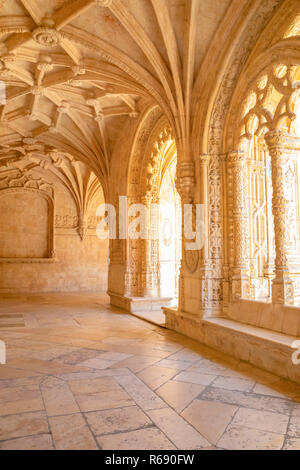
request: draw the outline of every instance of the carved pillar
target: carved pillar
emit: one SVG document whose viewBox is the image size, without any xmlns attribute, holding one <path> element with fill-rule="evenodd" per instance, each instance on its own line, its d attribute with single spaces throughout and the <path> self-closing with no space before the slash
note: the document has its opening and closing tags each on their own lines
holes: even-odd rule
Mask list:
<svg viewBox="0 0 300 470">
<path fill-rule="evenodd" d="M 199 203 L 203 206 L 203 213 L 204 235 L 203 239 L 204 243 L 202 250 L 200 252 L 200 268 L 199 266 L 201 288 L 200 297 L 200 307 L 204 316 L 209 316 L 212 306 L 212 277 L 211 264 L 209 258 L 209 247 L 208 240 L 209 242 L 208 223 L 208 178 L 210 155 L 204 154 L 196 157 L 196 191 L 195 193 Z"/>
<path fill-rule="evenodd" d="M 146 223 L 147 231 L 147 238 L 142 241 L 142 277 L 141 294 L 144 296 L 159 296 L 159 271 L 158 260 L 159 256 L 158 249 L 158 239 L 154 239 L 156 234 L 152 232 L 158 228 L 159 221 L 154 219 L 154 214 L 152 212 L 152 205 L 158 201 L 154 201 L 151 193 L 147 193 L 142 199 L 142 204 L 144 204 L 147 209 L 147 219 Z M 157 227 L 153 227 L 154 223 Z"/>
<path fill-rule="evenodd" d="M 182 208 L 182 256 L 183 258 L 181 263 L 179 281 L 179 299 L 178 304 L 179 310 L 185 310 L 184 278 L 186 272 L 193 273 L 196 269 L 198 264 L 199 254 L 197 251 L 189 251 L 185 250 L 185 245 L 186 241 L 184 238 L 184 208 L 185 204 L 192 204 L 194 200 L 195 182 L 195 167 L 193 162 L 183 162 L 177 164 L 177 169 L 176 188 L 181 198 Z"/>
<path fill-rule="evenodd" d="M 196 177 L 197 181 L 196 186 L 196 193 L 199 194 L 199 203 L 203 205 L 204 210 L 203 214 L 204 218 L 205 230 L 204 245 L 201 254 L 201 266 L 207 266 L 209 256 L 208 249 L 209 249 L 208 242 L 208 173 L 209 169 L 210 155 L 204 154 L 199 156 L 195 158 L 196 164 Z"/>
<path fill-rule="evenodd" d="M 274 277 L 275 255 L 275 245 L 274 226 L 273 222 L 272 199 L 272 193 L 273 195 L 272 181 L 271 158 L 264 137 L 261 145 L 263 150 L 266 174 L 265 179 L 266 209 L 267 221 L 266 229 L 267 247 L 267 255 L 265 264 L 264 269 L 264 276 L 267 282 L 267 291 L 266 300 L 270 302 L 272 301 L 272 281 Z"/>
<path fill-rule="evenodd" d="M 234 151 L 228 154 L 228 166 L 232 179 L 232 215 L 234 243 L 234 262 L 232 276 L 232 293 L 235 300 L 249 297 L 249 225 L 248 202 L 248 180 L 247 157 L 245 153 L 240 151 Z"/>
<path fill-rule="evenodd" d="M 275 277 L 272 282 L 272 302 L 282 304 L 294 304 L 294 285 L 290 275 L 290 262 L 295 250 L 296 230 L 297 232 L 296 219 L 296 202 L 294 196 L 294 191 L 296 179 L 296 175 L 295 154 L 292 148 L 289 136 L 279 131 L 276 130 L 268 132 L 265 136 L 271 158 L 272 180 L 273 190 L 272 207 L 274 219 L 275 241 L 276 252 L 275 265 Z"/>
<path fill-rule="evenodd" d="M 211 154 L 209 158 L 208 173 L 208 250 L 209 266 L 211 273 L 211 294 L 210 309 L 206 312 L 206 316 L 223 316 L 224 299 L 224 295 L 227 291 L 228 282 L 224 283 L 224 275 L 223 271 L 225 259 L 224 242 L 224 219 L 223 215 L 224 211 L 224 179 L 226 172 L 225 163 L 226 165 L 225 156 L 221 154 Z"/>
<path fill-rule="evenodd" d="M 125 286 L 124 295 L 130 297 L 132 296 L 135 297 L 139 296 L 139 281 L 138 274 L 140 270 L 140 244 L 141 240 L 131 239 L 127 237 L 126 243 L 127 247 L 126 252 L 126 261 L 125 282 Z M 136 204 L 140 203 L 140 199 L 137 197 L 129 197 L 127 202 L 129 208 L 132 204 Z M 131 222 L 131 218 L 129 218 L 127 213 L 126 217 L 128 217 L 127 223 L 129 224 Z"/>
</svg>

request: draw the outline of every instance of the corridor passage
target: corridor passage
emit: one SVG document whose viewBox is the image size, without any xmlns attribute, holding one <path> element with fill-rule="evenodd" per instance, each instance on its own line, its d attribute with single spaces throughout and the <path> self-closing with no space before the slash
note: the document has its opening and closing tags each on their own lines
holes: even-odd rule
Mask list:
<svg viewBox="0 0 300 470">
<path fill-rule="evenodd" d="M 48 294 L 24 296 L 4 295 L 0 305 L 0 339 L 6 343 L 6 365 L 0 365 L 0 450 L 19 449 L 151 449 L 300 449 L 300 387 L 240 361 L 223 355 L 180 335 L 134 317 L 110 306 L 106 296 L 97 294 Z"/>
</svg>

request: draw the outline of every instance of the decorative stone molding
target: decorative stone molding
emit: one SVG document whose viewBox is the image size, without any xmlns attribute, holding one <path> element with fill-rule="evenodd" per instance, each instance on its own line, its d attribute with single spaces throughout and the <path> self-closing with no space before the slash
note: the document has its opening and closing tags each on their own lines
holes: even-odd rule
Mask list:
<svg viewBox="0 0 300 470">
<path fill-rule="evenodd" d="M 78 216 L 67 214 L 65 215 L 56 215 L 55 218 L 54 227 L 57 228 L 72 229 L 76 229 L 78 226 Z"/>
<path fill-rule="evenodd" d="M 145 184 L 147 189 L 147 192 L 152 194 L 153 198 L 157 197 L 157 195 L 159 188 L 160 179 L 161 159 L 164 146 L 170 141 L 174 140 L 172 131 L 170 127 L 164 127 L 159 134 L 153 144 L 153 150 L 150 156 L 150 159 L 147 164 L 146 175 L 146 182 L 144 183 L 142 180 L 142 184 Z"/>
<path fill-rule="evenodd" d="M 9 176 L 3 179 L 0 179 L 0 191 L 6 189 L 14 190 L 20 188 L 37 190 L 45 194 L 53 200 L 54 195 L 54 191 L 52 185 L 46 182 L 41 178 L 37 179 L 33 178 L 30 174 L 27 173 L 25 174 L 20 173 L 16 176 Z"/>
<path fill-rule="evenodd" d="M 261 3 L 252 13 L 251 17 L 248 21 L 247 26 L 233 50 L 231 55 L 232 59 L 228 65 L 224 74 L 214 102 L 213 112 L 211 114 L 209 128 L 209 137 L 208 150 L 210 154 L 221 154 L 223 147 L 223 138 L 226 125 L 226 121 L 231 102 L 238 80 L 241 75 L 246 60 L 254 46 L 261 32 L 267 24 L 276 8 L 281 2 L 281 0 L 269 0 Z M 231 131 L 236 128 L 236 122 L 233 121 Z M 233 115 L 228 117 L 232 119 Z"/>
<path fill-rule="evenodd" d="M 70 195 L 74 202 L 77 210 L 76 225 L 73 227 L 74 223 L 74 219 L 70 220 L 65 218 L 56 221 L 61 228 L 76 228 L 79 235 L 82 241 L 87 234 L 89 225 L 85 222 L 86 215 L 96 193 L 101 190 L 101 186 L 97 178 L 92 171 L 67 154 L 63 154 L 56 149 L 35 142 L 30 139 L 23 147 L 11 147 L 6 150 L 7 156 L 7 160 L 0 160 L 0 188 L 24 187 L 26 189 L 35 189 L 45 193 L 53 199 L 55 183 L 59 182 Z M 54 184 L 49 184 L 44 182 L 45 175 L 51 178 Z M 16 159 L 12 156 L 12 152 L 17 152 L 22 156 Z M 65 112 L 64 103 L 62 105 L 62 112 Z"/>
<path fill-rule="evenodd" d="M 41 264 L 45 263 L 48 264 L 56 262 L 55 254 L 53 251 L 53 257 L 51 254 L 51 257 L 47 258 L 0 258 L 0 264 Z"/>
<path fill-rule="evenodd" d="M 199 262 L 199 251 L 193 250 L 193 251 L 184 249 L 184 256 L 185 264 L 190 274 L 191 273 L 192 274 L 197 270 Z"/>
</svg>

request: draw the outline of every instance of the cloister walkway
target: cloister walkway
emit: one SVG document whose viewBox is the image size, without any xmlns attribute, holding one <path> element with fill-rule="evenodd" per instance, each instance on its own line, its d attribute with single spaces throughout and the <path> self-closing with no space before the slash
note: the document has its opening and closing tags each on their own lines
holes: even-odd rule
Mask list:
<svg viewBox="0 0 300 470">
<path fill-rule="evenodd" d="M 101 294 L 41 294 L 37 295 L 5 295 L 0 298 L 0 339 L 5 342 L 7 350 L 6 365 L 0 365 L 0 449 L 179 449 L 300 449 L 300 387 L 241 361 L 223 355 L 185 337 L 110 307 L 107 296 Z"/>
</svg>

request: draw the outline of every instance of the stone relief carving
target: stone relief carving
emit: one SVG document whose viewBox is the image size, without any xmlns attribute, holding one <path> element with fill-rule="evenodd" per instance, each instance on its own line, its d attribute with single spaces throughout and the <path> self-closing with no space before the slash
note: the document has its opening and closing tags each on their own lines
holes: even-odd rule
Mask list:
<svg viewBox="0 0 300 470">
<path fill-rule="evenodd" d="M 245 59 L 251 51 L 259 34 L 263 29 L 272 15 L 275 9 L 280 3 L 281 0 L 267 0 L 260 5 L 253 16 L 246 29 L 242 40 L 240 40 L 232 55 L 233 59 L 223 79 L 216 98 L 210 121 L 209 136 L 209 144 L 208 146 L 210 154 L 222 154 L 223 134 L 225 127 L 225 121 L 235 87 L 240 74 L 245 63 Z M 235 128 L 234 125 L 230 128 Z"/>
<path fill-rule="evenodd" d="M 238 131 L 240 146 L 243 146 L 245 140 L 251 139 L 254 135 L 259 136 L 263 135 L 269 130 L 281 130 L 285 128 L 287 132 L 293 133 L 293 123 L 296 119 L 296 115 L 294 111 L 296 102 L 299 95 L 300 85 L 296 78 L 298 65 L 287 65 L 280 63 L 273 63 L 257 78 L 252 89 L 244 101 L 242 107 Z"/>
<path fill-rule="evenodd" d="M 78 227 L 78 216 L 70 215 L 56 215 L 55 218 L 55 228 L 61 228 L 74 229 Z"/>
<path fill-rule="evenodd" d="M 0 180 L 0 190 L 7 189 L 21 188 L 30 189 L 35 189 L 42 192 L 46 193 L 52 200 L 54 196 L 54 191 L 52 185 L 46 182 L 41 178 L 36 179 L 31 175 L 29 173 L 23 174 L 20 172 L 16 175 L 12 176 L 8 176 Z"/>
</svg>

